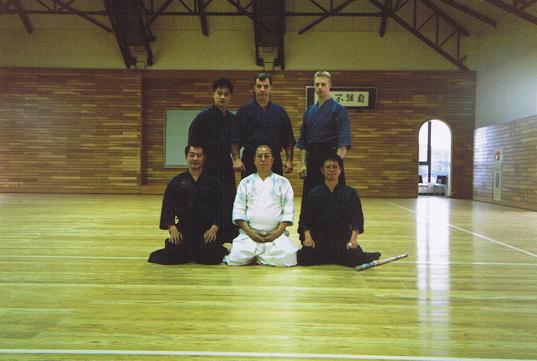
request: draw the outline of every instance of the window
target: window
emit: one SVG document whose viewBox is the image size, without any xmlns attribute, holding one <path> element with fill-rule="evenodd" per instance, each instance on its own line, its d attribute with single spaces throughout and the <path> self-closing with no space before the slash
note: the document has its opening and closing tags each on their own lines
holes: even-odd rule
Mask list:
<svg viewBox="0 0 537 361">
<path fill-rule="evenodd" d="M 451 161 L 451 132 L 448 126 L 443 122 L 439 120 L 431 120 L 423 124 L 420 129 L 419 136 L 419 175 L 421 175 L 424 183 L 437 183 L 437 176 L 447 176 L 448 182 L 450 182 L 449 178 Z"/>
</svg>

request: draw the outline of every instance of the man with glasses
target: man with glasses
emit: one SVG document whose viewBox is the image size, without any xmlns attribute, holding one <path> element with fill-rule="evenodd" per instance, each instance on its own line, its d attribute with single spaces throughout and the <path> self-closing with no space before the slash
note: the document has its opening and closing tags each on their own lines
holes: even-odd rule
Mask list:
<svg viewBox="0 0 537 361">
<path fill-rule="evenodd" d="M 241 173 L 242 179 L 256 171 L 253 161 L 256 147 L 262 144 L 269 145 L 274 152 L 274 164 L 273 171 L 278 174 L 291 173 L 293 169 L 293 149 L 296 142 L 293 133 L 290 119 L 284 108 L 271 101 L 272 81 L 270 74 L 266 73 L 258 73 L 255 78 L 254 91 L 255 99 L 244 105 L 237 112 L 237 120 L 234 124 L 232 134 L 232 143 L 233 165 L 234 170 Z M 286 159 L 285 164 L 282 164 L 281 149 L 285 149 Z M 244 147 L 241 160 L 240 153 L 240 147 Z"/>
<path fill-rule="evenodd" d="M 382 255 L 378 252 L 367 253 L 363 251 L 358 242 L 358 235 L 364 232 L 364 220 L 361 202 L 357 192 L 353 188 L 340 184 L 338 180 L 342 170 L 343 160 L 337 155 L 326 157 L 320 170 L 324 178 L 324 184 L 313 188 L 304 199 L 304 205 L 301 216 L 304 235 L 303 248 L 298 251 L 297 256 L 298 264 L 306 266 L 326 264 L 335 264 L 352 267 L 378 259 Z"/>
<path fill-rule="evenodd" d="M 304 201 L 310 190 L 324 183 L 324 178 L 320 170 L 324 159 L 328 156 L 338 155 L 342 159 L 346 156 L 347 150 L 351 148 L 351 140 L 350 125 L 347 110 L 332 98 L 330 91 L 331 85 L 331 74 L 326 71 L 317 71 L 314 76 L 314 89 L 317 96 L 318 102 L 309 107 L 304 113 L 300 136 L 297 145 L 301 152 L 301 164 L 299 172 L 300 177 L 304 179 L 302 196 L 301 215 L 304 210 Z M 345 181 L 344 170 L 342 165 L 339 182 L 344 185 Z M 302 215 L 299 221 L 298 230 L 303 241 L 302 224 Z"/>
</svg>

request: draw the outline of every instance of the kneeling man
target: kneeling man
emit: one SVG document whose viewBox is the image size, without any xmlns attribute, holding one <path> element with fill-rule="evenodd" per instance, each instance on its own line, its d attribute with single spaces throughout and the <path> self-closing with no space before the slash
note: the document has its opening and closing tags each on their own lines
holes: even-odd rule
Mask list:
<svg viewBox="0 0 537 361">
<path fill-rule="evenodd" d="M 262 145 L 256 148 L 254 162 L 257 172 L 248 176 L 241 181 L 238 188 L 233 209 L 233 222 L 240 227 L 239 236 L 234 239 L 230 253 L 223 261 L 229 265 L 245 265 L 255 261 L 260 265 L 281 266 L 293 266 L 297 264 L 296 255 L 298 247 L 288 238 L 288 234 L 285 230 L 287 226 L 292 225 L 294 216 L 294 209 L 293 192 L 290 182 L 284 177 L 272 172 L 272 166 L 274 162 L 273 150 L 268 145 Z"/>
<path fill-rule="evenodd" d="M 364 232 L 364 221 L 361 202 L 355 189 L 338 183 L 338 179 L 342 169 L 343 161 L 337 154 L 326 158 L 323 163 L 321 171 L 324 177 L 324 184 L 313 188 L 306 196 L 302 213 L 304 236 L 303 247 L 298 253 L 298 265 L 304 265 L 337 264 L 352 267 L 378 259 L 382 255 L 378 252 L 368 253 L 364 252 L 357 241 L 358 235 Z"/>
<path fill-rule="evenodd" d="M 185 148 L 185 154 L 189 170 L 176 176 L 168 184 L 163 199 L 160 222 L 160 228 L 169 231 L 170 236 L 165 242 L 165 247 L 150 254 L 149 262 L 163 264 L 181 264 L 189 262 L 194 262 L 204 264 L 220 264 L 227 250 L 222 244 L 219 230 L 222 224 L 222 212 L 223 208 L 222 199 L 222 186 L 219 179 L 204 171 L 206 157 L 204 147 L 197 145 L 190 145 Z"/>
</svg>

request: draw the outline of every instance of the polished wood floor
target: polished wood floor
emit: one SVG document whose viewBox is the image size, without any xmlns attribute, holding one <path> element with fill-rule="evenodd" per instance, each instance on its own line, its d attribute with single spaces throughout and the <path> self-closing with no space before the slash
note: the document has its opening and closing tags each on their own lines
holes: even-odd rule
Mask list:
<svg viewBox="0 0 537 361">
<path fill-rule="evenodd" d="M 412 199 L 363 199 L 367 231 L 360 240 L 364 249 L 381 251 L 385 257 L 408 252 L 409 258 L 360 272 L 337 266 L 278 268 L 255 266 L 240 267 L 187 265 L 179 266 L 162 266 L 146 263 L 147 254 L 161 247 L 165 234 L 158 226 L 161 197 L 151 196 L 0 194 L 0 360 L 320 360 L 448 360 L 537 359 L 537 212 L 468 201 L 431 197 Z"/>
</svg>

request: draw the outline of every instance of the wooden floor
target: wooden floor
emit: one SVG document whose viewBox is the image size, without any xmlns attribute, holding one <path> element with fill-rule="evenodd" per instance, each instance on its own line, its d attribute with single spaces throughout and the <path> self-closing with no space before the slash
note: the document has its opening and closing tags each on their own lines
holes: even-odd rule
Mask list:
<svg viewBox="0 0 537 361">
<path fill-rule="evenodd" d="M 0 194 L 0 360 L 299 360 L 448 360 L 537 359 L 537 213 L 476 202 L 432 197 L 413 199 L 365 199 L 366 230 L 361 244 L 368 251 L 381 251 L 385 257 L 408 251 L 409 258 L 361 272 L 337 266 L 278 268 L 255 266 L 240 267 L 187 265 L 179 266 L 161 266 L 146 263 L 148 252 L 161 247 L 165 232 L 158 230 L 161 197 L 153 196 Z"/>
</svg>

